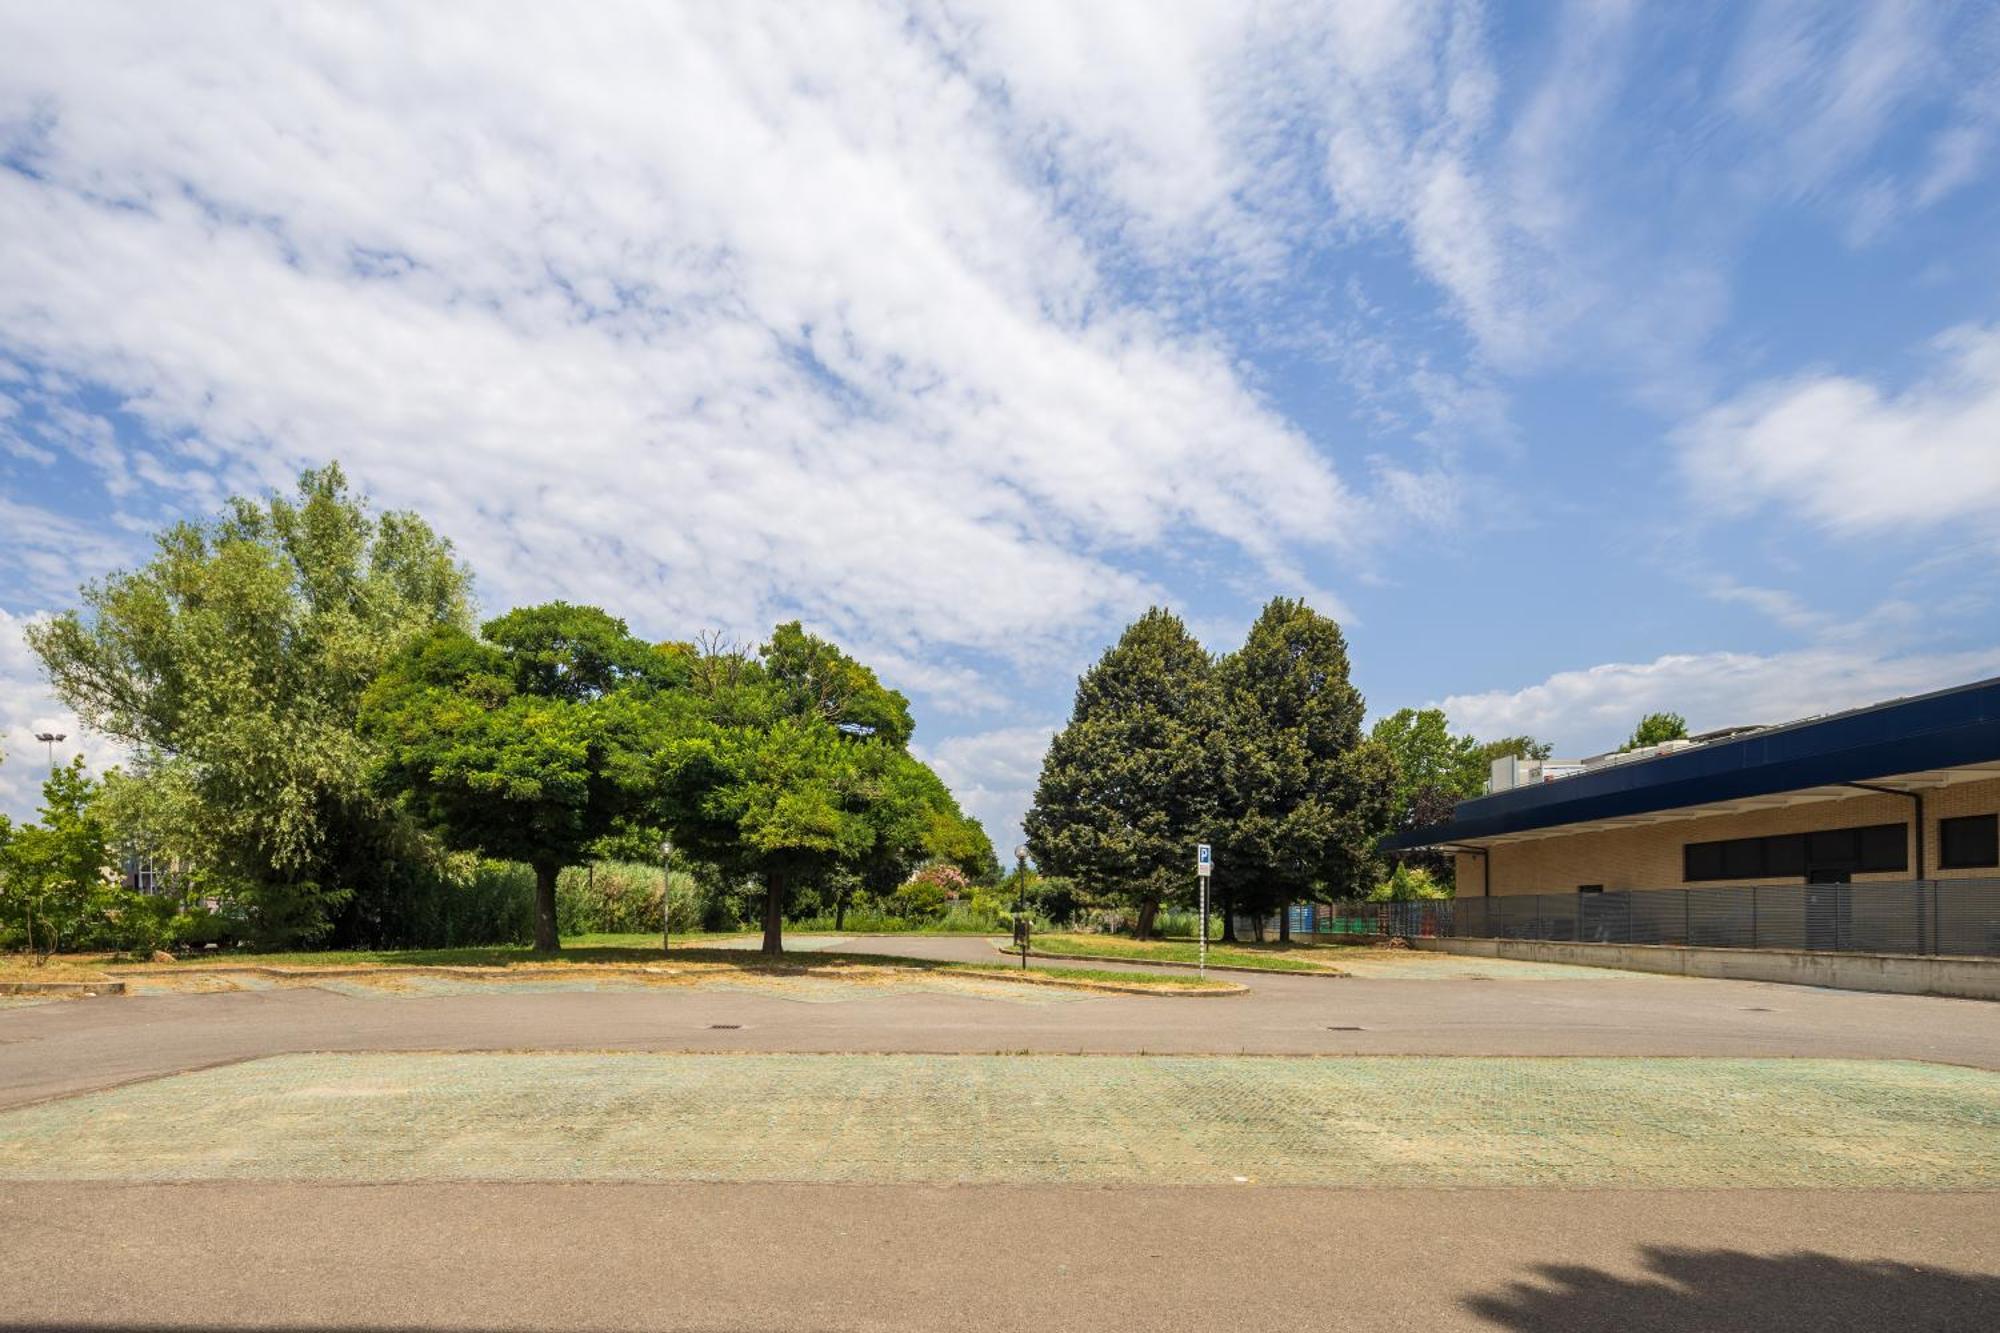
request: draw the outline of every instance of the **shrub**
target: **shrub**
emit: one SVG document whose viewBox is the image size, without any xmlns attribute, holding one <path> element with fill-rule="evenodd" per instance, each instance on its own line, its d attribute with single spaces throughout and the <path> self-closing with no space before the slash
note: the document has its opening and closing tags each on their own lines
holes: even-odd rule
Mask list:
<svg viewBox="0 0 2000 1333">
<path fill-rule="evenodd" d="M 1448 899 L 1453 895 L 1450 888 L 1437 882 L 1427 870 L 1400 864 L 1388 880 L 1379 883 L 1369 895 L 1368 900 L 1378 902 Z"/>
<path fill-rule="evenodd" d="M 557 911 L 559 930 L 564 935 L 599 933 L 659 933 L 662 927 L 661 910 L 662 872 L 658 865 L 639 862 L 601 861 L 591 865 L 563 870 L 557 881 Z M 671 871 L 673 932 L 686 933 L 702 928 L 705 911 L 702 889 L 694 876 L 684 871 Z"/>
</svg>

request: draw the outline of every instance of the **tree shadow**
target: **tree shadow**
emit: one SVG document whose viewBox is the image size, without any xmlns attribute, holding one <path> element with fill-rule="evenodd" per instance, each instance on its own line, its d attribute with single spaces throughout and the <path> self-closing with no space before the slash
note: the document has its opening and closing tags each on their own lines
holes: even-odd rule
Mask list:
<svg viewBox="0 0 2000 1333">
<path fill-rule="evenodd" d="M 1539 1282 L 1512 1282 L 1500 1291 L 1468 1297 L 1461 1303 L 1472 1313 L 1502 1328 L 1525 1330 L 1617 1330 L 1621 1333 L 1698 1330 L 1708 1333 L 1774 1333 L 1778 1330 L 1882 1329 L 1914 1331 L 2000 1329 L 2000 1276 L 1882 1261 L 1855 1261 L 1807 1251 L 1782 1255 L 1647 1246 L 1640 1251 L 1648 1275 L 1634 1278 L 1578 1265 L 1539 1265 L 1533 1270 Z"/>
</svg>

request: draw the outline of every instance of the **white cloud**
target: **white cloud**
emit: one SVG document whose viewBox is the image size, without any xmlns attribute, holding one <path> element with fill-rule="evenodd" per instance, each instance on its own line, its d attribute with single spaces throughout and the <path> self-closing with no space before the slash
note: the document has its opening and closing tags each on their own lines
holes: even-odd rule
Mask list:
<svg viewBox="0 0 2000 1333">
<path fill-rule="evenodd" d="M 1778 503 L 1838 534 L 1925 533 L 1947 523 L 1967 522 L 1993 536 L 2000 531 L 2000 334 L 2000 326 L 1955 328 L 1934 343 L 1936 367 L 1927 377 L 1895 394 L 1857 378 L 1821 373 L 1754 387 L 1703 415 L 1676 435 L 1683 471 L 1706 503 L 1726 513 L 1744 514 Z"/>
<path fill-rule="evenodd" d="M 920 753 L 957 796 L 963 808 L 983 823 L 1004 865 L 1011 863 L 1011 850 L 1021 842 L 1021 819 L 1030 806 L 1045 752 L 1060 725 L 1054 724 L 1012 727 L 952 738 L 928 747 L 918 746 Z"/>
<path fill-rule="evenodd" d="M 1033 154 L 1052 135 L 1074 152 L 1083 185 L 1117 201 L 1158 244 L 1225 225 L 1235 183 L 1219 146 L 1175 154 L 1184 132 L 1226 135 L 1203 91 L 1215 60 L 1197 28 L 1166 35 L 1134 14 L 1090 18 L 1146 57 L 1083 98 L 1064 93 L 1076 54 L 1107 35 L 1006 10 L 954 38 L 982 62 L 970 71 L 923 25 L 878 8 L 598 10 L 588 22 L 538 5 L 500 15 L 355 7 L 179 12 L 81 5 L 0 18 L 0 132 L 35 172 L 0 171 L 0 328 L 11 355 L 108 389 L 167 446 L 125 446 L 80 416 L 64 438 L 117 491 L 137 475 L 200 499 L 222 489 L 281 484 L 296 466 L 336 456 L 385 503 L 417 505 L 462 545 L 496 603 L 555 595 L 605 600 L 661 632 L 715 624 L 746 635 L 803 608 L 840 635 L 911 655 L 974 651 L 1024 659 L 1087 635 L 1156 593 L 1123 559 L 1192 526 L 1235 544 L 1251 561 L 1290 571 L 1299 547 L 1338 551 L 1369 539 L 1371 504 L 1243 380 L 1229 348 L 1126 302 L 1101 273 L 1104 239 Z M 1148 165 L 1190 162 L 1173 180 Z M 1018 102 L 997 106 L 990 78 Z"/>
<path fill-rule="evenodd" d="M 1646 663 L 1614 663 L 1557 673 L 1528 688 L 1448 696 L 1441 705 L 1455 728 L 1486 738 L 1525 733 L 1554 742 L 1560 755 L 1573 756 L 1610 749 L 1625 739 L 1641 716 L 1654 711 L 1681 712 L 1694 732 L 1737 724 L 1774 724 L 2000 675 L 2000 647 L 1954 653 L 1887 657 L 1862 649 L 1814 648 L 1773 654 L 1721 653 L 1667 655 Z"/>
</svg>

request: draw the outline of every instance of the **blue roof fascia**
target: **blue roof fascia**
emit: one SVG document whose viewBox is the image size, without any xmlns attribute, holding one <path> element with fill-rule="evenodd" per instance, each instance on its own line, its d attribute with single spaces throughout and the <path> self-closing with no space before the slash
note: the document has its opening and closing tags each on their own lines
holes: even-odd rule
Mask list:
<svg viewBox="0 0 2000 1333">
<path fill-rule="evenodd" d="M 1946 690 L 1757 732 L 1752 735 L 1460 802 L 1450 822 L 1386 837 L 1378 845 L 1387 852 L 1823 786 L 1871 780 L 1898 774 L 2000 760 L 2000 677 Z"/>
</svg>

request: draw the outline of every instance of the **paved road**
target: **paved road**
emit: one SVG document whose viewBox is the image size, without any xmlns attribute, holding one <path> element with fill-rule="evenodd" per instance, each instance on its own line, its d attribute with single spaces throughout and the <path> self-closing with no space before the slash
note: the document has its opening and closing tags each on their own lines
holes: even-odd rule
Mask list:
<svg viewBox="0 0 2000 1333">
<path fill-rule="evenodd" d="M 1059 1003 L 1024 1003 L 946 994 L 893 994 L 809 1004 L 774 993 L 714 988 L 542 993 L 498 987 L 475 995 L 355 998 L 312 987 L 214 994 L 107 997 L 0 1011 L 0 1107 L 268 1054 L 322 1050 L 721 1050 L 1233 1054 L 1398 1054 L 1796 1056 L 1919 1059 L 2000 1070 L 2000 1006 L 1974 1001 L 1859 993 L 1757 983 L 1654 977 L 1576 981 L 1414 981 L 1237 974 L 1251 993 L 1228 997 L 1091 996 Z M 916 938 L 858 940 L 854 947 L 934 958 L 989 958 L 991 949 L 979 939 Z"/>
<path fill-rule="evenodd" d="M 2000 1195 L 1863 1191 L 1350 1190 L 1310 1188 L 849 1185 L 156 1184 L 0 1184 L 0 1330 L 273 1327 L 305 1329 L 1281 1329 L 1982 1329 L 2000 1323 Z M 766 991 L 709 989 L 356 998 L 316 989 L 82 1000 L 0 1012 L 0 1107 L 270 1053 L 319 1050 L 678 1050 L 1724 1055 L 1912 1058 L 2000 1069 L 2000 1007 L 1973 1002 L 1669 978 L 1465 982 L 1270 977 L 1234 998 L 1094 996 L 1038 1004 L 930 993 L 807 1004 Z M 982 940 L 860 939 L 848 948 L 986 960 Z"/>
<path fill-rule="evenodd" d="M 927 1330 L 1483 1330 L 1800 1333 L 1853 1329 L 1989 1330 L 2000 1301 L 1993 1236 L 2000 1209 L 1991 1195 L 1781 1192 L 1340 1191 L 1327 1189 L 614 1185 L 377 1186 L 200 1185 L 0 1187 L 0 1250 L 7 1272 L 0 1333 L 35 1328 Z"/>
</svg>

